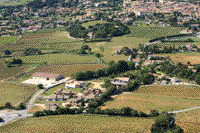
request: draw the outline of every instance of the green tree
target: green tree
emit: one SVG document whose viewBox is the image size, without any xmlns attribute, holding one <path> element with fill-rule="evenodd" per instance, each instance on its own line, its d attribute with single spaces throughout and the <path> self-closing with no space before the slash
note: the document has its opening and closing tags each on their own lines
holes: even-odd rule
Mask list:
<svg viewBox="0 0 200 133">
<path fill-rule="evenodd" d="M 5 53 L 5 55 L 11 55 L 11 52 L 8 50 L 6 50 Z"/>
<path fill-rule="evenodd" d="M 6 103 L 4 107 L 9 109 L 13 108 L 13 107 L 10 102 L 6 102 Z"/>
<path fill-rule="evenodd" d="M 197 76 L 196 74 L 195 81 L 196 83 L 200 85 L 200 74 L 198 74 Z"/>
<path fill-rule="evenodd" d="M 135 68 L 135 62 L 129 62 L 127 63 L 128 65 L 129 70 L 134 70 Z"/>
<path fill-rule="evenodd" d="M 158 133 L 170 131 L 174 133 L 182 133 L 183 131 L 182 129 L 174 124 L 175 120 L 171 115 L 166 112 L 162 112 L 159 116 L 156 117 L 155 122 L 156 123 L 152 124 L 151 131 L 153 133 Z"/>
<path fill-rule="evenodd" d="M 120 110 L 120 114 L 123 116 L 132 116 L 132 111 L 134 110 L 129 107 L 124 107 Z"/>
<path fill-rule="evenodd" d="M 37 85 L 38 89 L 44 89 L 43 84 L 39 84 Z"/>
<path fill-rule="evenodd" d="M 0 117 L 0 122 L 4 122 L 4 119 Z"/>
<path fill-rule="evenodd" d="M 16 110 L 22 110 L 26 109 L 26 105 L 25 107 L 24 103 L 20 103 L 16 108 Z"/>
</svg>

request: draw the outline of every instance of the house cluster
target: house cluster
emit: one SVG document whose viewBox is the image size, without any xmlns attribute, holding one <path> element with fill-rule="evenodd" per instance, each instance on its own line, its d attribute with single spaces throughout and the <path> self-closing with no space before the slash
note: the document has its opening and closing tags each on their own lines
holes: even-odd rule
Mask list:
<svg viewBox="0 0 200 133">
<path fill-rule="evenodd" d="M 197 16 L 198 18 L 200 15 L 200 11 L 199 4 L 197 4 L 186 2 L 180 2 L 172 1 L 162 0 L 159 2 L 154 1 L 156 0 L 150 1 L 146 1 L 148 2 L 142 1 L 138 1 L 124 0 L 124 6 L 127 11 L 129 11 L 133 10 L 134 11 L 136 15 L 141 16 L 146 14 L 149 15 L 153 14 L 153 12 L 160 13 L 172 14 L 175 11 L 180 12 L 184 15 L 188 16 L 189 17 L 194 17 L 193 15 Z"/>
<path fill-rule="evenodd" d="M 46 101 L 46 104 L 44 105 L 44 109 L 56 110 L 61 104 L 64 107 L 76 108 L 80 106 L 83 101 L 87 104 L 88 102 L 92 100 L 96 97 L 101 95 L 104 91 L 101 90 L 96 88 L 88 88 L 86 87 L 82 90 L 84 91 L 77 92 L 73 91 L 73 89 L 77 89 L 77 88 L 82 87 L 83 89 L 83 86 L 79 86 L 82 84 L 77 81 L 71 80 L 70 81 L 66 83 L 65 88 L 59 88 L 50 95 L 48 96 L 41 96 L 40 98 L 45 101 Z M 61 101 L 57 103 L 55 101 Z M 68 90 L 71 89 L 72 89 L 72 90 Z"/>
</svg>

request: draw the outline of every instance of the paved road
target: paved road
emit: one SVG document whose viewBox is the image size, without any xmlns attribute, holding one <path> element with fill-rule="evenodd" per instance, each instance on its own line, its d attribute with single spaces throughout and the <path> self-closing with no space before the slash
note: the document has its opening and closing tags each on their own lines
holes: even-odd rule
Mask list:
<svg viewBox="0 0 200 133">
<path fill-rule="evenodd" d="M 28 114 L 28 112 L 34 104 L 34 102 L 39 95 L 43 93 L 43 92 L 47 90 L 48 89 L 45 89 L 41 90 L 34 94 L 34 95 L 30 100 L 27 106 L 27 109 L 25 110 L 18 110 L 20 111 L 13 110 L 9 112 L 7 111 L 9 110 L 4 110 L 0 111 L 0 118 L 1 116 L 4 120 L 4 122 L 2 123 L 0 123 L 0 126 L 7 124 L 9 122 L 11 122 L 17 120 L 21 118 L 29 117 L 33 115 L 34 114 Z"/>
</svg>

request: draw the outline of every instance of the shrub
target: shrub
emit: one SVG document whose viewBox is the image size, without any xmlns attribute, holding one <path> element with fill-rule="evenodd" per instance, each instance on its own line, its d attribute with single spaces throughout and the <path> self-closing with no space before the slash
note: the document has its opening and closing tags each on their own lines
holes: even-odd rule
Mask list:
<svg viewBox="0 0 200 133">
<path fill-rule="evenodd" d="M 159 115 L 159 114 L 157 110 L 151 110 L 150 115 L 150 116 L 155 117 Z"/>
<path fill-rule="evenodd" d="M 24 103 L 20 103 L 16 108 L 16 110 L 22 110 L 26 109 L 26 105 L 25 107 Z"/>
</svg>

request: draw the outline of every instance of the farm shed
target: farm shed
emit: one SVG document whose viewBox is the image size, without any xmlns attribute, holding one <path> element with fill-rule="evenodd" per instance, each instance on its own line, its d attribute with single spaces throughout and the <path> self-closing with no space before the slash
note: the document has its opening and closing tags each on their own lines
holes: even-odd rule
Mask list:
<svg viewBox="0 0 200 133">
<path fill-rule="evenodd" d="M 36 72 L 37 73 L 33 74 L 32 79 L 43 80 L 49 81 L 53 82 L 58 81 L 64 78 L 63 75 L 57 74 L 42 73 Z"/>
</svg>

